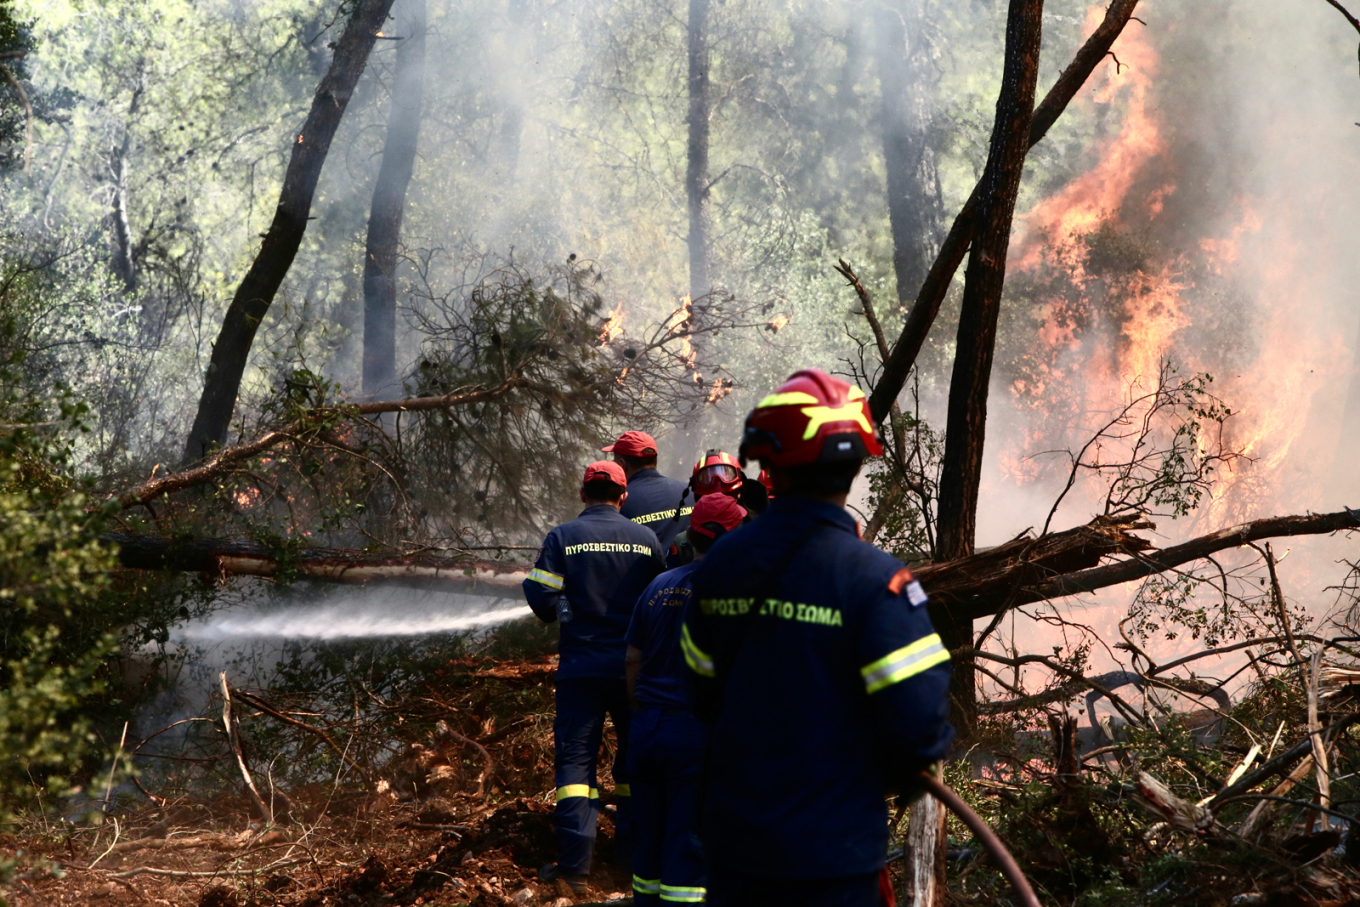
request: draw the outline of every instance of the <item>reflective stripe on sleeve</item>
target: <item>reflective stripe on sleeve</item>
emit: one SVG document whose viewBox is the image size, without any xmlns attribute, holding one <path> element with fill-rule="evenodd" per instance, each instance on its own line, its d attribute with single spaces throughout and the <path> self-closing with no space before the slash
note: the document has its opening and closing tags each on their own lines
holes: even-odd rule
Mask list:
<svg viewBox="0 0 1360 907">
<path fill-rule="evenodd" d="M 540 568 L 535 568 L 530 571 L 528 578 L 540 583 L 556 591 L 562 590 L 564 583 L 564 577 Z"/>
<path fill-rule="evenodd" d="M 710 656 L 703 652 L 693 641 L 687 624 L 683 624 L 681 631 L 681 647 L 687 663 L 691 670 L 702 676 L 711 677 L 715 676 L 714 664 Z"/>
<path fill-rule="evenodd" d="M 632 885 L 635 892 L 641 894 L 656 894 L 660 892 L 661 888 L 660 879 L 655 879 L 647 880 L 634 875 Z"/>
<path fill-rule="evenodd" d="M 592 799 L 598 799 L 598 790 L 586 784 L 570 784 L 556 788 L 556 801 L 560 802 L 563 800 L 576 797 L 580 797 Z"/>
<path fill-rule="evenodd" d="M 700 887 L 687 887 L 660 885 L 660 900 L 665 901 L 687 903 L 703 903 L 706 898 L 706 888 Z"/>
<path fill-rule="evenodd" d="M 895 651 L 860 669 L 870 694 L 920 673 L 934 666 L 949 660 L 949 655 L 938 634 L 932 634 Z"/>
<path fill-rule="evenodd" d="M 625 783 L 616 783 L 615 785 L 614 792 L 616 796 L 631 796 L 631 789 L 629 784 Z"/>
</svg>

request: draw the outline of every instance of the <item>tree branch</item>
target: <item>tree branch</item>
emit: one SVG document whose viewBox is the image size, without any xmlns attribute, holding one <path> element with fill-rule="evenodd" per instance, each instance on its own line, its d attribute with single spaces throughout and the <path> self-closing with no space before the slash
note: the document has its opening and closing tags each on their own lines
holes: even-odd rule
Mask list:
<svg viewBox="0 0 1360 907">
<path fill-rule="evenodd" d="M 337 414 L 369 415 L 391 412 L 409 412 L 438 409 L 447 409 L 493 400 L 517 388 L 528 386 L 526 379 L 516 375 L 494 388 L 461 389 L 439 397 L 422 397 L 334 406 L 312 410 L 303 418 L 281 429 L 269 431 L 252 441 L 219 450 L 192 467 L 142 484 L 120 495 L 118 500 L 124 508 L 148 503 L 162 496 L 210 481 L 228 471 L 231 467 L 308 431 L 311 424 L 320 417 Z"/>
</svg>

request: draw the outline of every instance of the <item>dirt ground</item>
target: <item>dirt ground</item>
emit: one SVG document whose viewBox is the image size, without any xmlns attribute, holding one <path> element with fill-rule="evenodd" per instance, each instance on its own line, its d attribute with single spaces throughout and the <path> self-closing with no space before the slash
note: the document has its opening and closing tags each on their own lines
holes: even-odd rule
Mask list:
<svg viewBox="0 0 1360 907">
<path fill-rule="evenodd" d="M 288 817 L 263 827 L 238 775 L 201 794 L 192 788 L 157 803 L 146 800 L 112 812 L 99 826 L 60 824 L 36 817 L 0 839 L 0 871 L 8 860 L 17 864 L 0 897 L 16 907 L 81 904 L 222 907 L 332 907 L 356 905 L 554 905 L 631 902 L 630 876 L 617 865 L 613 851 L 612 786 L 603 772 L 599 830 L 588 896 L 574 899 L 564 883 L 540 883 L 535 871 L 556 856 L 552 824 L 551 695 L 555 657 L 545 656 L 525 662 L 452 662 L 443 680 L 419 691 L 394 728 L 422 727 L 405 741 L 405 750 L 362 784 L 306 784 L 287 792 Z M 271 720 L 257 711 L 251 721 Z"/>
</svg>

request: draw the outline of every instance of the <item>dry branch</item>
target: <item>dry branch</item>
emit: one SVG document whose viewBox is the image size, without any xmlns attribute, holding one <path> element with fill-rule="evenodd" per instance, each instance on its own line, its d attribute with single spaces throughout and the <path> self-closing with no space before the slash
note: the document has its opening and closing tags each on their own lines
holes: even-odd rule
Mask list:
<svg viewBox="0 0 1360 907">
<path fill-rule="evenodd" d="M 232 710 L 232 701 L 230 688 L 224 671 L 220 675 L 221 688 L 223 695 L 223 724 L 228 737 L 229 744 L 253 801 L 266 824 L 272 824 L 274 819 L 272 811 L 259 794 L 245 760 Z"/>
<path fill-rule="evenodd" d="M 279 711 L 260 698 L 239 690 L 235 694 L 243 702 L 279 720 L 303 730 L 320 738 L 348 764 L 367 780 L 371 780 L 369 773 L 323 729 L 298 720 Z"/>
</svg>

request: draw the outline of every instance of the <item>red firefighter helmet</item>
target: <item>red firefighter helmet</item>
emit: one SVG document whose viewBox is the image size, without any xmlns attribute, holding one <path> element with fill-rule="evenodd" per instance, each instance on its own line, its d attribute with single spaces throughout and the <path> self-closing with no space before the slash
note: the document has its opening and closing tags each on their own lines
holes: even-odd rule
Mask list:
<svg viewBox="0 0 1360 907">
<path fill-rule="evenodd" d="M 882 454 L 882 446 L 877 436 L 866 396 L 860 388 L 815 369 L 796 372 L 773 393 L 763 399 L 748 416 L 739 452 L 742 462 L 753 459 L 760 460 L 763 467 L 786 467 L 818 463 L 861 459 Z"/>
<path fill-rule="evenodd" d="M 712 493 L 721 493 L 735 497 L 743 483 L 744 477 L 741 466 L 737 459 L 724 451 L 711 449 L 695 464 L 692 474 L 691 482 L 696 499 Z"/>
</svg>

